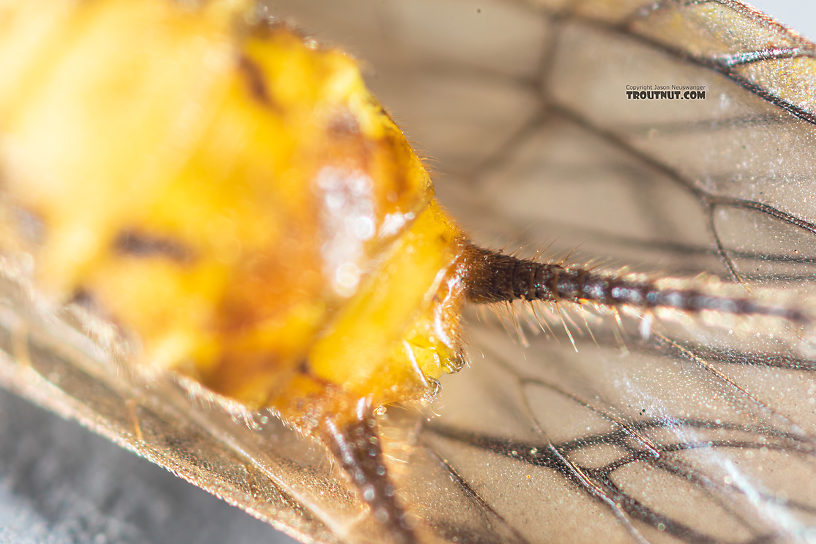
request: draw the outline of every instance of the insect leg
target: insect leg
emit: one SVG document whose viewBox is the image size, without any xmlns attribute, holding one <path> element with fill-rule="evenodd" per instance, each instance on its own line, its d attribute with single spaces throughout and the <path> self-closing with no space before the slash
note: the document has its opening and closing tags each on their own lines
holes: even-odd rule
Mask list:
<svg viewBox="0 0 816 544">
<path fill-rule="evenodd" d="M 471 266 L 467 282 L 468 288 L 467 295 L 470 302 L 483 303 L 508 302 L 516 300 L 567 301 L 579 304 L 592 303 L 612 308 L 626 305 L 647 310 L 658 308 L 671 308 L 687 312 L 716 311 L 724 314 L 773 316 L 798 323 L 810 323 L 810 317 L 795 309 L 777 306 L 763 305 L 749 298 L 721 296 L 695 288 L 681 289 L 663 288 L 651 281 L 598 273 L 588 268 L 566 267 L 561 264 L 541 262 L 519 258 L 470 245 L 468 250 Z"/>
<path fill-rule="evenodd" d="M 413 544 L 417 541 L 406 514 L 395 493 L 395 488 L 390 479 L 384 461 L 376 421 L 370 412 L 349 423 L 339 425 L 330 418 L 325 420 L 323 426 L 323 438 L 329 448 L 357 489 L 364 502 L 368 504 L 375 519 L 388 530 L 395 544 Z"/>
</svg>

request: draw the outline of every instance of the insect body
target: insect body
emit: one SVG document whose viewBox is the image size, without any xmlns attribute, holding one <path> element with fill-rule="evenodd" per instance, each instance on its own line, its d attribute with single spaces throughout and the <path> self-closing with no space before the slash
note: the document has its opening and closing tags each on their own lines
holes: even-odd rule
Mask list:
<svg viewBox="0 0 816 544">
<path fill-rule="evenodd" d="M 58 299 L 75 301 L 114 322 L 139 346 L 125 356 L 140 374 L 181 374 L 222 403 L 236 402 L 248 410 L 270 408 L 289 426 L 326 444 L 388 535 L 399 542 L 421 539 L 391 483 L 372 414 L 382 406 L 431 398 L 439 375 L 462 365 L 458 323 L 461 300 L 492 303 L 524 299 L 646 313 L 661 310 L 775 318 L 787 323 L 809 324 L 808 314 L 776 304 L 723 293 L 709 285 L 670 287 L 648 279 L 525 260 L 478 248 L 450 221 L 433 198 L 427 174 L 397 128 L 364 87 L 353 60 L 338 52 L 317 48 L 286 28 L 255 19 L 243 20 L 228 2 L 212 2 L 196 9 L 166 2 L 109 1 L 77 6 L 67 3 L 43 19 L 37 7 L 21 3 L 7 8 L 6 71 L 18 74 L 0 85 L 4 195 L 3 234 L 7 255 L 33 255 L 33 275 L 40 288 Z M 144 48 L 128 47 L 144 38 Z"/>
<path fill-rule="evenodd" d="M 8 224 L 6 230 L 31 240 L 9 241 L 9 245 L 35 244 L 36 274 L 47 290 L 64 299 L 83 299 L 103 310 L 142 341 L 139 367 L 156 371 L 176 371 L 251 409 L 271 408 L 305 434 L 317 427 L 338 441 L 364 401 L 366 411 L 393 401 L 421 398 L 457 354 L 460 234 L 433 201 L 427 175 L 396 127 L 367 92 L 352 60 L 338 52 L 317 50 L 285 28 L 260 23 L 235 29 L 236 21 L 220 2 L 191 11 L 167 2 L 112 2 L 91 6 L 62 5 L 43 23 L 38 6 L 19 4 L 6 16 L 20 36 L 43 32 L 33 44 L 12 34 L 5 49 L 10 58 L 23 59 L 17 77 L 5 79 L 2 102 L 8 221 L 21 213 L 38 224 L 41 233 L 25 232 L 26 225 Z M 62 17 L 78 30 L 75 36 L 61 37 Z M 143 48 L 127 48 L 146 32 L 151 37 Z"/>
<path fill-rule="evenodd" d="M 65 17 L 79 19 L 83 28 L 64 50 L 43 39 L 28 51 L 11 39 L 8 54 L 27 58 L 19 78 L 7 79 L 3 94 L 6 176 L 10 199 L 42 227 L 41 247 L 36 250 L 40 280 L 65 297 L 88 297 L 130 329 L 140 331 L 144 365 L 185 372 L 212 389 L 253 407 L 272 406 L 292 421 L 310 412 L 308 398 L 326 398 L 326 383 L 370 393 L 379 388 L 375 405 L 394 399 L 443 371 L 427 353 L 441 350 L 436 359 L 447 360 L 455 345 L 414 346 L 417 367 L 407 373 L 386 363 L 393 338 L 433 326 L 433 317 L 451 311 L 433 300 L 456 304 L 456 294 L 445 297 L 435 291 L 448 288 L 438 270 L 455 267 L 457 233 L 432 202 L 427 175 L 397 130 L 366 91 L 352 61 L 340 53 L 310 48 L 288 29 L 259 26 L 236 31 L 218 3 L 194 13 L 165 2 L 111 2 L 95 7 L 68 9 Z M 392 295 L 376 282 L 378 269 L 402 271 L 405 248 L 414 248 L 413 274 L 396 278 L 407 306 L 393 308 Z M 353 325 L 376 317 L 393 325 L 394 332 L 376 338 Z M 100 47 L 100 41 L 134 39 L 149 28 L 152 38 L 144 48 Z M 41 10 L 22 5 L 11 17 L 25 30 Z M 151 297 L 169 303 L 144 305 L 148 285 Z M 416 240 L 434 240 L 428 247 L 418 246 Z M 342 346 L 358 346 L 345 355 Z M 421 274 L 423 255 L 430 259 Z M 436 337 L 455 337 L 453 330 Z"/>
</svg>

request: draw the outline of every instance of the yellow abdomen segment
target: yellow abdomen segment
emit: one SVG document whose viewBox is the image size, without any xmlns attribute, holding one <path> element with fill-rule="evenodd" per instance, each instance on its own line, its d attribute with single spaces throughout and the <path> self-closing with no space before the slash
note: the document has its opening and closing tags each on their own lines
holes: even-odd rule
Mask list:
<svg viewBox="0 0 816 544">
<path fill-rule="evenodd" d="M 456 356 L 461 249 L 459 232 L 435 203 L 428 175 L 399 130 L 366 89 L 354 60 L 339 51 L 319 49 L 287 28 L 233 16 L 229 2 L 211 2 L 199 9 L 166 0 L 117 0 L 105 2 L 52 2 L 47 10 L 31 1 L 0 9 L 0 164 L 4 182 L 0 240 L 6 252 L 25 250 L 34 256 L 37 278 L 47 290 L 66 298 L 81 296 L 141 342 L 140 366 L 180 372 L 251 407 L 272 407 L 297 426 L 306 411 L 344 409 L 360 397 L 375 405 L 420 398 Z"/>
</svg>

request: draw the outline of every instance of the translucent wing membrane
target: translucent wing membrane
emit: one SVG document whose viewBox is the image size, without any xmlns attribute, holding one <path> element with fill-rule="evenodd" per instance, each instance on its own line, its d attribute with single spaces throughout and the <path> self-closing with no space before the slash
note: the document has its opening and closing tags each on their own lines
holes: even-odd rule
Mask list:
<svg viewBox="0 0 816 544">
<path fill-rule="evenodd" d="M 111 343 L 102 324 L 69 310 L 56 311 L 45 302 L 32 297 L 23 279 L 4 261 L 2 328 L 2 361 L 0 379 L 4 385 L 22 393 L 42 406 L 64 415 L 77 418 L 93 430 L 278 527 L 284 527 L 307 540 L 334 542 L 331 530 L 314 518 L 313 510 L 325 511 L 328 505 L 308 507 L 316 499 L 307 495 L 319 494 L 323 503 L 329 494 L 342 493 L 326 476 L 327 465 L 320 448 L 286 430 L 273 418 L 261 416 L 255 421 L 232 415 L 203 397 L 195 401 L 171 381 L 155 381 L 145 384 L 134 378 L 120 362 L 110 358 Z M 88 336 L 108 348 L 101 350 Z"/>
<path fill-rule="evenodd" d="M 622 265 L 684 286 L 698 281 L 701 273 L 721 279 L 712 289 L 811 310 L 816 303 L 816 209 L 813 205 L 816 64 L 814 46 L 737 2 L 618 2 L 310 1 L 261 4 L 268 15 L 294 20 L 317 39 L 346 48 L 361 58 L 375 92 L 428 161 L 441 199 L 477 243 L 581 263 L 593 259 L 601 270 Z M 528 307 L 518 303 L 506 318 L 467 316 L 470 367 L 445 379 L 429 420 L 410 410 L 390 409 L 382 424 L 389 469 L 423 541 L 492 542 L 592 541 L 631 542 L 786 542 L 816 540 L 816 434 L 813 329 L 784 321 L 705 315 L 657 315 L 653 325 L 628 317 L 571 308 Z M 381 532 L 321 449 L 263 416 L 232 415 L 218 403 L 189 398 L 172 382 L 141 385 L 97 346 L 105 330 L 66 309 L 52 309 L 29 293 L 9 263 L 3 285 L 1 381 L 41 404 L 71 417 L 304 541 L 378 541 Z M 705 86 L 705 99 L 669 100 L 627 99 L 627 85 Z"/>
</svg>

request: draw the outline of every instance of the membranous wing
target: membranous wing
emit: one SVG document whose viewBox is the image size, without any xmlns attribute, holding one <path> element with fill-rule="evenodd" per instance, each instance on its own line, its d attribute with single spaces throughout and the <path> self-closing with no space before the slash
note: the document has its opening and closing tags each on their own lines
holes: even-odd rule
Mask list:
<svg viewBox="0 0 816 544">
<path fill-rule="evenodd" d="M 603 267 L 625 265 L 684 283 L 701 272 L 735 284 L 736 292 L 810 308 L 814 295 L 812 175 L 814 48 L 736 2 L 560 2 L 356 0 L 345 2 L 271 0 L 258 7 L 270 16 L 289 18 L 321 42 L 335 43 L 359 56 L 376 94 L 426 158 L 441 199 L 479 244 L 532 251 L 547 247 L 541 258 L 597 259 Z M 812 539 L 816 501 L 813 361 L 808 331 L 787 323 L 705 316 L 657 320 L 650 327 L 635 319 L 568 310 L 518 307 L 503 322 L 471 316 L 466 325 L 471 367 L 444 379 L 433 419 L 391 408 L 383 423 L 390 471 L 424 541 L 491 542 L 592 541 L 790 541 Z M 260 414 L 246 419 L 205 398 L 193 399 L 173 382 L 142 383 L 122 370 L 104 325 L 76 310 L 52 308 L 28 291 L 21 263 L 6 262 L 4 267 L 1 381 L 50 409 L 73 417 L 217 495 L 305 541 L 379 541 L 378 527 L 319 447 Z M 626 85 L 706 86 L 705 100 L 629 100 Z M 526 329 L 527 347 L 517 331 L 539 318 L 555 331 L 537 335 Z"/>
<path fill-rule="evenodd" d="M 595 260 L 602 267 L 628 265 L 656 277 L 674 276 L 682 286 L 700 273 L 733 283 L 739 292 L 779 303 L 809 308 L 814 301 L 814 158 L 814 46 L 737 2 L 540 2 L 357 2 L 329 15 L 321 3 L 298 3 L 299 20 L 318 36 L 331 36 L 369 62 L 372 86 L 429 160 L 441 199 L 479 243 L 530 252 L 544 248 L 540 258 Z M 504 330 L 488 318 L 467 323 L 472 367 L 444 381 L 436 417 L 423 425 L 404 485 L 414 490 L 417 507 L 445 538 L 518 541 L 571 540 L 729 542 L 812 540 L 816 502 L 813 333 L 790 324 L 704 315 L 677 322 L 657 318 L 658 326 L 555 310 L 554 333 L 531 336 L 527 347 L 517 338 L 532 311 L 519 304 L 506 318 Z M 676 89 L 684 97 L 651 99 L 639 90 Z M 683 94 L 688 89 L 705 91 L 704 99 Z"/>
</svg>

